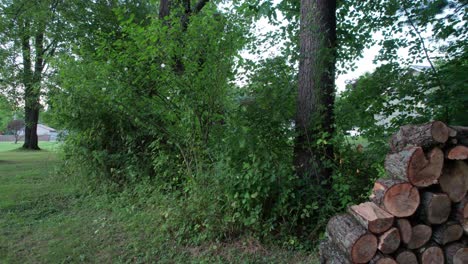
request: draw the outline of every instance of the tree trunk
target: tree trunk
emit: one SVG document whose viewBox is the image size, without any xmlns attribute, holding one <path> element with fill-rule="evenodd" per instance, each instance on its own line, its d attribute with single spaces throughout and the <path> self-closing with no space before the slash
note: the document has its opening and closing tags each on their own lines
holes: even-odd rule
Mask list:
<svg viewBox="0 0 468 264">
<path fill-rule="evenodd" d="M 324 180 L 328 180 L 331 174 L 331 170 L 323 166 L 322 158 L 333 158 L 332 146 L 328 144 L 321 148 L 316 146 L 317 140 L 322 139 L 329 140 L 334 131 L 333 124 L 334 84 L 336 52 L 336 0 L 301 0 L 300 33 L 299 85 L 298 90 L 296 119 L 295 123 L 297 134 L 294 150 L 294 164 L 298 176 L 304 179 L 315 179 L 315 184 L 321 184 Z"/>
<path fill-rule="evenodd" d="M 35 150 L 38 150 L 37 124 L 39 115 L 39 87 L 37 83 L 35 83 L 35 74 L 32 69 L 30 35 L 31 26 L 29 21 L 26 20 L 21 22 L 22 30 L 21 42 L 22 48 L 23 72 L 22 80 L 25 92 L 24 94 L 25 106 L 25 136 L 23 148 Z M 43 41 L 43 34 L 41 39 L 38 40 Z M 37 47 L 39 43 L 35 43 Z M 40 57 L 42 59 L 42 53 Z M 36 63 L 38 59 L 36 58 Z"/>
</svg>

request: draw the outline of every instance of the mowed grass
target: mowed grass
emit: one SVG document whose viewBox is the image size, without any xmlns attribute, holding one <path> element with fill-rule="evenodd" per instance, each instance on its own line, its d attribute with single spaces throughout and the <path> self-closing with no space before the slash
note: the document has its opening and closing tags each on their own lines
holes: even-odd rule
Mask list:
<svg viewBox="0 0 468 264">
<path fill-rule="evenodd" d="M 27 151 L 19 149 L 20 144 L 0 143 L 0 263 L 65 263 L 109 261 L 115 256 L 124 255 L 113 251 L 120 249 L 118 242 L 120 238 L 119 232 L 112 229 L 119 225 L 112 226 L 107 232 L 101 232 L 98 236 L 94 233 L 101 225 L 100 219 L 106 219 L 107 212 L 98 210 L 94 207 L 85 206 L 87 200 L 83 198 L 80 191 L 76 186 L 55 172 L 59 161 L 56 154 L 53 150 L 58 147 L 57 143 L 46 143 L 40 142 L 41 151 Z M 116 247 L 109 247 L 112 243 Z"/>
<path fill-rule="evenodd" d="M 251 238 L 242 238 L 227 242 L 223 241 L 204 242 L 197 244 L 183 243 L 177 235 L 177 230 L 167 230 L 163 214 L 157 204 L 149 204 L 135 207 L 127 196 L 110 198 L 106 195 L 92 194 L 85 192 L 79 179 L 64 177 L 58 169 L 62 164 L 57 157 L 56 150 L 61 146 L 56 143 L 47 143 L 41 142 L 42 151 L 27 151 L 19 149 L 20 144 L 0 143 L 0 263 L 171 263 L 318 263 L 313 253 L 290 251 L 276 247 L 268 247 Z"/>
</svg>

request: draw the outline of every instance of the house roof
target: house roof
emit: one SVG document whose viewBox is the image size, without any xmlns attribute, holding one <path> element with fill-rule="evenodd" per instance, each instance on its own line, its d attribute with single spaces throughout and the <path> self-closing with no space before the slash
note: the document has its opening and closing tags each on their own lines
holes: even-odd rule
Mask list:
<svg viewBox="0 0 468 264">
<path fill-rule="evenodd" d="M 41 129 L 49 130 L 51 132 L 55 132 L 56 130 L 55 129 L 42 124 L 38 124 L 37 126 L 43 128 Z"/>
</svg>

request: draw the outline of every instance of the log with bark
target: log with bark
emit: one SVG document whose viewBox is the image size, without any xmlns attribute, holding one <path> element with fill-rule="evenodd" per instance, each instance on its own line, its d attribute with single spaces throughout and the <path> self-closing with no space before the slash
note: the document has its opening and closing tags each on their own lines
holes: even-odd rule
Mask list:
<svg viewBox="0 0 468 264">
<path fill-rule="evenodd" d="M 418 189 L 410 184 L 401 180 L 389 179 L 380 179 L 374 184 L 373 193 L 371 197 L 372 201 L 378 205 L 391 214 L 397 217 L 407 217 L 413 214 L 417 209 L 420 203 L 420 198 Z"/>
<path fill-rule="evenodd" d="M 396 260 L 398 264 L 418 264 L 417 256 L 410 250 L 404 249 L 400 249 L 402 250 L 398 250 L 395 254 L 395 260 Z"/>
<path fill-rule="evenodd" d="M 358 205 L 354 205 L 349 207 L 348 211 L 363 227 L 367 229 L 373 233 L 378 234 L 382 233 L 388 230 L 393 225 L 394 217 L 390 214 L 376 205 L 375 203 L 371 202 L 366 202 Z"/>
<path fill-rule="evenodd" d="M 444 245 L 458 240 L 462 237 L 463 233 L 463 229 L 461 225 L 457 222 L 453 221 L 449 221 L 439 226 L 433 228 L 433 240 L 439 244 L 440 245 Z"/>
<path fill-rule="evenodd" d="M 427 152 L 427 157 L 421 147 L 408 147 L 399 152 L 388 154 L 386 157 L 384 166 L 388 174 L 393 178 L 408 181 L 418 187 L 426 187 L 436 183 L 441 174 L 444 161 L 444 155 L 441 149 L 436 147 Z"/>
<path fill-rule="evenodd" d="M 446 221 L 450 215 L 451 209 L 451 202 L 447 194 L 442 193 L 425 192 L 421 194 L 421 204 L 419 209 L 419 216 L 421 220 L 428 224 L 441 224 Z"/>
<path fill-rule="evenodd" d="M 425 148 L 445 143 L 448 139 L 449 135 L 449 130 L 447 126 L 442 122 L 438 121 L 434 121 L 420 125 L 406 125 L 401 127 L 398 132 L 393 135 L 390 141 L 390 144 L 392 152 L 397 152 L 403 149 L 408 146 L 420 146 Z"/>
<path fill-rule="evenodd" d="M 439 184 L 442 191 L 446 193 L 453 202 L 460 202 L 465 196 L 467 191 L 468 171 L 468 166 L 462 161 L 456 161 L 454 162 L 449 162 L 445 165 L 441 176 L 439 179 Z"/>
<path fill-rule="evenodd" d="M 349 214 L 343 214 L 332 217 L 329 221 L 326 228 L 327 233 L 330 237 L 332 242 L 343 252 L 347 255 L 350 260 L 355 263 L 365 263 L 370 261 L 377 251 L 377 240 L 376 236 L 370 233 L 364 228 Z"/>
<path fill-rule="evenodd" d="M 326 240 L 321 243 L 319 247 L 320 263 L 325 264 L 350 264 L 352 263 L 343 252 L 339 249 L 327 238 Z"/>
<path fill-rule="evenodd" d="M 417 224 L 419 225 L 415 225 L 412 229 L 412 234 L 411 239 L 406 245 L 408 249 L 416 249 L 421 247 L 429 241 L 432 235 L 432 229 L 430 226 L 422 224 Z"/>
</svg>

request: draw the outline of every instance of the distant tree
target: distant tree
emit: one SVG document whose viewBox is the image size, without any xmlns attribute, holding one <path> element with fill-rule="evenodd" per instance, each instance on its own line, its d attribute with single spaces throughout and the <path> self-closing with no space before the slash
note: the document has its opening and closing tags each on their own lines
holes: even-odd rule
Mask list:
<svg viewBox="0 0 468 264">
<path fill-rule="evenodd" d="M 0 57 L 4 63 L 0 67 L 1 86 L 2 90 L 14 90 L 20 88 L 25 109 L 25 140 L 23 148 L 32 149 L 38 149 L 37 124 L 41 107 L 40 100 L 43 90 L 46 68 L 51 58 L 55 56 L 64 38 L 64 20 L 60 9 L 64 7 L 63 1 L 49 0 L 32 1 L 22 0 L 14 0 L 10 1 L 1 1 L 0 6 Z M 13 95 L 18 96 L 16 90 Z"/>
<path fill-rule="evenodd" d="M 25 127 L 25 122 L 22 120 L 13 120 L 8 124 L 7 129 L 14 134 L 15 138 L 15 143 L 16 145 L 19 139 L 20 133 Z"/>
</svg>

